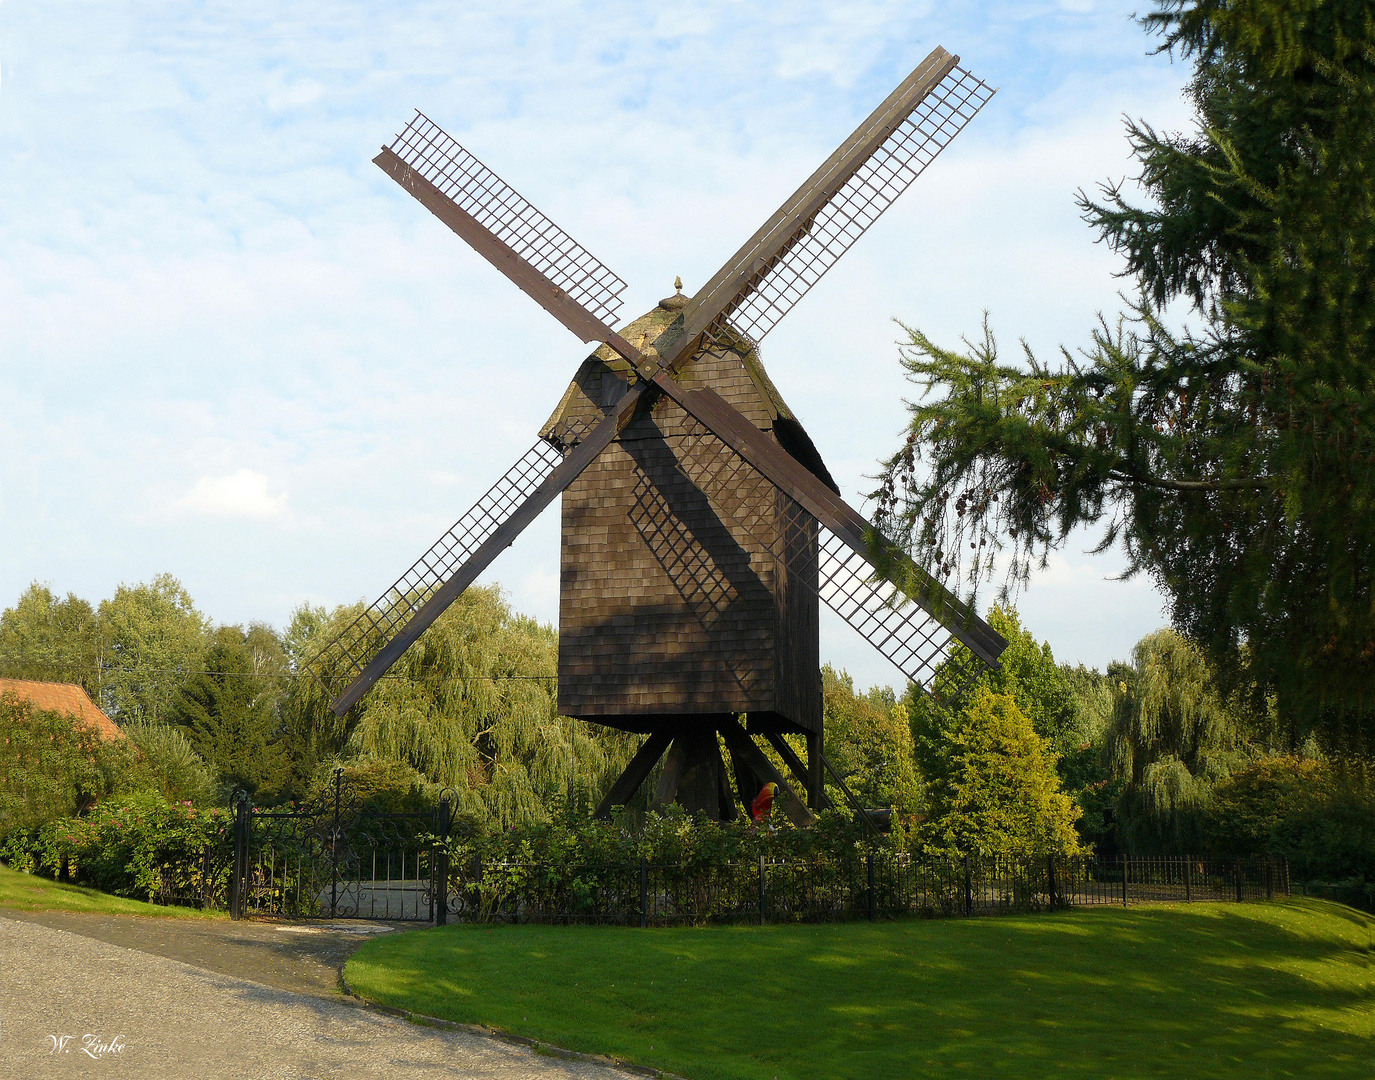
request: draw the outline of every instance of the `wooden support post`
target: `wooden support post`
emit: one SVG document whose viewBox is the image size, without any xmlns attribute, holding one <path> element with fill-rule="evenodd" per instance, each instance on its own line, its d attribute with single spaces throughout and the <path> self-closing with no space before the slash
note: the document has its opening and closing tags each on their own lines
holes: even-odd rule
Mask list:
<svg viewBox="0 0 1375 1080">
<path fill-rule="evenodd" d="M 807 733 L 807 785 L 809 806 L 815 810 L 829 808 L 830 801 L 826 796 L 824 790 L 824 731 Z"/>
<path fill-rule="evenodd" d="M 624 805 L 632 798 L 662 756 L 670 741 L 670 737 L 667 733 L 657 732 L 648 737 L 632 760 L 597 807 L 593 817 L 604 819 L 610 816 L 611 808 L 615 805 Z"/>
<path fill-rule="evenodd" d="M 804 764 L 782 734 L 766 730 L 765 736 L 800 784 L 807 792 L 807 803 L 811 809 L 822 809 L 829 808 L 829 801 L 823 793 L 817 790 L 813 782 L 812 769 Z M 814 763 L 820 767 L 819 760 Z M 811 736 L 808 737 L 810 747 Z"/>
<path fill-rule="evenodd" d="M 742 757 L 750 768 L 767 782 L 778 784 L 778 800 L 794 826 L 803 827 L 814 823 L 814 817 L 773 765 L 734 718 L 722 722 L 721 731 L 733 758 Z"/>
</svg>

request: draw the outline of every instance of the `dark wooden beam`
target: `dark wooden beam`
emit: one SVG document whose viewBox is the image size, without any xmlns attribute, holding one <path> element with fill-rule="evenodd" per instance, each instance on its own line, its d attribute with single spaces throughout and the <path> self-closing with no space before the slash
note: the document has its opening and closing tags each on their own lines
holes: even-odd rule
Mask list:
<svg viewBox="0 0 1375 1080">
<path fill-rule="evenodd" d="M 798 756 L 782 734 L 772 731 L 765 731 L 765 736 L 807 793 L 809 806 L 816 809 L 828 809 L 830 804 L 823 790 L 819 791 L 813 785 L 811 772 Z"/>
<path fill-rule="evenodd" d="M 626 804 L 635 794 L 663 755 L 669 744 L 671 738 L 667 733 L 655 732 L 648 737 L 596 808 L 594 817 L 604 819 L 608 817 L 613 806 Z"/>
<path fill-rule="evenodd" d="M 721 733 L 732 756 L 739 754 L 756 773 L 766 782 L 772 782 L 778 785 L 777 798 L 791 821 L 799 828 L 814 824 L 815 818 L 763 752 L 734 718 L 721 722 Z"/>
<path fill-rule="evenodd" d="M 807 746 L 807 764 L 809 777 L 808 790 L 815 800 L 810 804 L 815 809 L 830 807 L 830 801 L 824 790 L 824 719 L 821 729 L 806 734 Z"/>
<path fill-rule="evenodd" d="M 439 190 L 390 149 L 385 147 L 373 161 L 460 237 L 584 342 L 603 341 L 608 330 L 605 325 Z"/>
<path fill-rule="evenodd" d="M 681 735 L 675 737 L 668 751 L 664 769 L 656 789 L 652 804 L 656 809 L 664 807 L 673 802 L 677 794 L 680 782 L 689 765 L 689 749 Z"/>
<path fill-rule="evenodd" d="M 721 314 L 749 294 L 755 275 L 792 246 L 819 212 L 958 62 L 958 57 L 937 46 L 889 95 L 689 302 L 684 311 L 683 335 L 689 341 L 703 332 Z"/>
<path fill-rule="evenodd" d="M 642 402 L 647 405 L 659 394 L 654 385 L 641 382 L 631 387 L 618 404 L 563 460 L 540 485 L 427 601 L 331 705 L 335 714 L 342 717 L 401 655 L 480 574 L 543 510 L 591 464 L 629 422 Z"/>
</svg>

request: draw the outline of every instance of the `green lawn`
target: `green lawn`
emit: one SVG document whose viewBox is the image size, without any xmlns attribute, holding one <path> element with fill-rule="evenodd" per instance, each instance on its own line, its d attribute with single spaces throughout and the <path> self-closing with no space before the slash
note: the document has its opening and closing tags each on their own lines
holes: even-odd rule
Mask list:
<svg viewBox="0 0 1375 1080">
<path fill-rule="evenodd" d="M 367 943 L 346 965 L 346 978 L 358 992 L 373 1001 L 462 1022 L 477 1022 L 578 1050 L 604 1053 L 700 1079 L 818 1080 L 924 1077 L 1168 1077 L 1183 1080 L 1304 1076 L 1365 1078 L 1375 1075 L 1375 918 L 1322 900 L 1295 900 L 1269 904 L 1204 904 L 1076 911 L 1051 915 L 788 927 L 680 929 L 457 926 L 384 937 Z"/>
<path fill-rule="evenodd" d="M 56 882 L 40 876 L 21 873 L 0 864 L 0 914 L 6 909 L 30 911 L 48 910 L 121 914 L 207 918 L 223 918 L 225 913 L 177 907 L 155 905 L 114 896 L 95 890 Z"/>
</svg>

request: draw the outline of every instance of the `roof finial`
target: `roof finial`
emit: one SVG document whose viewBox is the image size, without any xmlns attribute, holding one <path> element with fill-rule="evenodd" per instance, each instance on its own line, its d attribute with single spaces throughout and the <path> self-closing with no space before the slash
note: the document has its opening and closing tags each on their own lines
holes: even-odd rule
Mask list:
<svg viewBox="0 0 1375 1080">
<path fill-rule="evenodd" d="M 683 286 L 682 280 L 680 276 L 675 276 L 675 289 L 678 294 L 681 294 Z"/>
</svg>

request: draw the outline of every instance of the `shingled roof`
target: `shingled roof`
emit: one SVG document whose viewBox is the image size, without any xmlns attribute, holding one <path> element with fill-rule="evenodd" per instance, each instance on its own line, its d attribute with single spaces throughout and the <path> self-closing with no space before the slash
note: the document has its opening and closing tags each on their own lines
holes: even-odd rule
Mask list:
<svg viewBox="0 0 1375 1080">
<path fill-rule="evenodd" d="M 57 712 L 69 715 L 96 731 L 104 740 L 125 739 L 125 734 L 94 702 L 81 685 L 0 678 L 0 694 L 11 693 L 40 710 Z"/>
<path fill-rule="evenodd" d="M 760 399 L 771 418 L 773 430 L 783 448 L 838 494 L 839 490 L 811 440 L 770 379 L 752 342 L 742 334 L 729 350 L 736 355 L 757 389 Z M 632 373 L 631 365 L 608 346 L 602 345 L 582 363 L 560 402 L 539 433 L 543 438 L 555 437 L 575 400 L 579 388 L 609 369 L 629 381 Z M 689 300 L 680 292 L 659 302 L 658 306 L 618 331 L 623 338 L 642 349 L 661 335 L 678 316 Z"/>
</svg>

